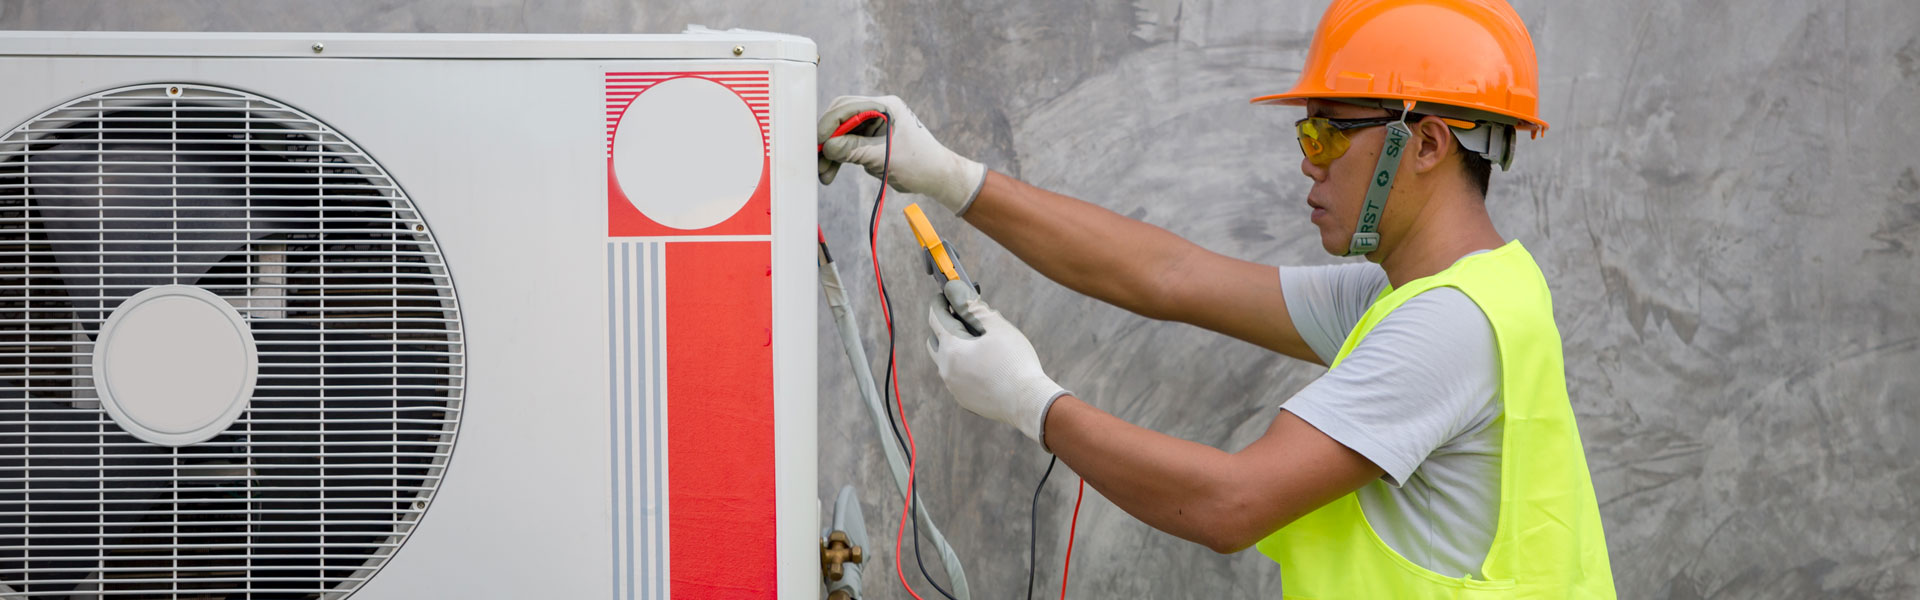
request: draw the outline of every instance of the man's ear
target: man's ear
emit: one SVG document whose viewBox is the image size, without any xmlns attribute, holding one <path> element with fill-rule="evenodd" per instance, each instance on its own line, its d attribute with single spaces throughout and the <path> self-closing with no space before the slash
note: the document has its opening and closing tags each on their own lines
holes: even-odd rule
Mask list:
<svg viewBox="0 0 1920 600">
<path fill-rule="evenodd" d="M 1440 165 L 1457 150 L 1451 130 L 1442 119 L 1432 116 L 1424 116 L 1417 122 L 1411 124 L 1411 155 L 1414 171 L 1418 173 L 1426 173 Z"/>
</svg>

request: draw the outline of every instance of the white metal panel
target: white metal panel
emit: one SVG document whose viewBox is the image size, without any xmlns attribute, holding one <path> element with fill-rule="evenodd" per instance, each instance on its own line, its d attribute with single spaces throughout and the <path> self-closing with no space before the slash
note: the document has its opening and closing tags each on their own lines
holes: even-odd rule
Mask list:
<svg viewBox="0 0 1920 600">
<path fill-rule="evenodd" d="M 0 56 L 254 57 L 326 59 L 337 58 L 560 59 L 758 59 L 818 62 L 817 47 L 804 37 L 741 30 L 703 31 L 685 34 L 423 34 L 228 32 L 213 33 L 16 31 L 0 37 Z"/>
<path fill-rule="evenodd" d="M 773 321 L 775 341 L 774 388 L 788 398 L 775 404 L 776 449 L 805 449 L 805 453 L 782 454 L 777 458 L 780 588 L 783 598 L 816 598 L 819 584 L 818 522 L 817 375 L 818 272 L 815 257 L 818 191 L 815 164 L 816 75 L 813 64 L 784 64 L 774 68 L 772 103 L 772 137 L 775 141 L 773 192 L 777 208 L 774 212 L 773 269 L 775 296 Z"/>
</svg>

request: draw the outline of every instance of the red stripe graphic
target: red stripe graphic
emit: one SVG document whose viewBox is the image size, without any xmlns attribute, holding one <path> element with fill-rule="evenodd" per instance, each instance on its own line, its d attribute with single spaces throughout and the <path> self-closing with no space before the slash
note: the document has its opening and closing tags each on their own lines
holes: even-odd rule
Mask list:
<svg viewBox="0 0 1920 600">
<path fill-rule="evenodd" d="M 775 598 L 777 581 L 771 319 L 770 243 L 764 242 L 678 242 L 665 244 L 665 314 L 667 339 L 669 524 L 672 592 L 675 597 L 710 599 Z"/>
<path fill-rule="evenodd" d="M 763 72 L 719 71 L 690 71 L 686 72 L 656 73 L 628 72 L 606 74 L 607 112 L 610 116 L 608 124 L 607 151 L 610 157 L 619 116 L 635 98 L 653 85 L 676 77 L 697 76 L 712 80 L 733 90 L 745 100 L 758 119 L 761 131 L 770 151 L 769 97 L 770 89 L 769 75 Z"/>
</svg>

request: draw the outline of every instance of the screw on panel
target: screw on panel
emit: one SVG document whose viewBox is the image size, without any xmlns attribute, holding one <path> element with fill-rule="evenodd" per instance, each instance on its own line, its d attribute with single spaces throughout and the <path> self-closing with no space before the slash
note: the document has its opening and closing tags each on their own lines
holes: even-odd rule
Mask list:
<svg viewBox="0 0 1920 600">
<path fill-rule="evenodd" d="M 183 93 L 182 88 L 178 86 L 169 86 L 166 91 L 167 95 L 174 98 L 180 97 Z"/>
<path fill-rule="evenodd" d="M 325 44 L 316 42 L 312 46 L 312 52 L 316 54 L 322 53 L 325 49 Z"/>
<path fill-rule="evenodd" d="M 743 55 L 745 50 L 744 46 L 740 45 L 736 45 L 732 50 L 733 56 L 739 56 Z"/>
<path fill-rule="evenodd" d="M 414 225 L 414 230 L 417 232 L 424 232 L 425 230 L 423 223 Z"/>
</svg>

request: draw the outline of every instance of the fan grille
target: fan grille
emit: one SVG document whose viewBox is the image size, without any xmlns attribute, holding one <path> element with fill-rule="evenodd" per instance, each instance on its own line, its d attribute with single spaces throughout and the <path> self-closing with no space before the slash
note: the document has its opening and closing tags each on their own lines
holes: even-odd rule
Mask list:
<svg viewBox="0 0 1920 600">
<path fill-rule="evenodd" d="M 331 127 L 279 102 L 232 89 L 176 84 L 121 88 L 80 98 L 28 121 L 0 140 L 0 594 L 6 597 L 211 599 L 336 598 L 352 592 L 390 557 L 427 508 L 455 442 L 464 388 L 464 348 L 458 303 L 438 246 L 408 197 L 375 161 Z M 226 432 L 199 444 L 174 449 L 145 443 L 124 431 L 101 409 L 90 372 L 93 339 L 115 306 L 137 292 L 158 285 L 195 285 L 223 297 L 248 321 L 259 349 L 259 375 L 248 410 Z"/>
</svg>

